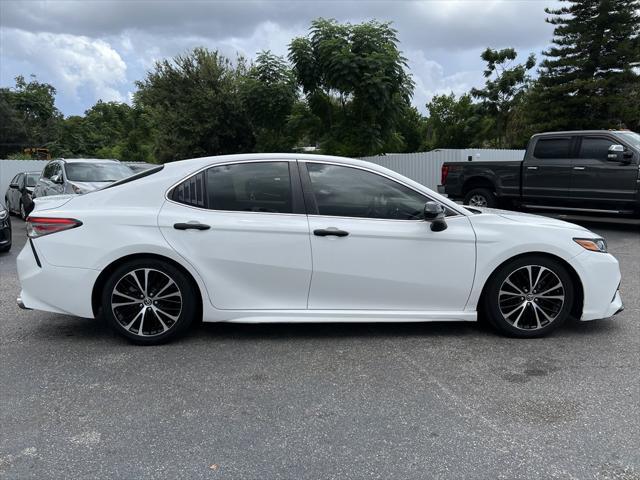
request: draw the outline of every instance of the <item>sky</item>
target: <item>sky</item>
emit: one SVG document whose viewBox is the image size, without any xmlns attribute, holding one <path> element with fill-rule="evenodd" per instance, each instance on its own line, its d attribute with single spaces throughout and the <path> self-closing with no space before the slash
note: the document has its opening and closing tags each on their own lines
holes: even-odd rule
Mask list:
<svg viewBox="0 0 640 480">
<path fill-rule="evenodd" d="M 15 76 L 36 74 L 38 80 L 54 85 L 57 90 L 56 105 L 66 116 L 81 114 L 98 100 L 130 102 L 136 80 L 142 80 L 157 60 L 178 55 L 198 46 L 216 49 L 233 59 L 239 54 L 251 59 L 262 49 L 286 56 L 288 45 L 293 38 L 307 34 L 311 20 L 318 17 L 334 18 L 341 22 L 356 23 L 369 20 L 391 21 L 398 34 L 400 45 L 416 85 L 412 102 L 422 112 L 426 111 L 425 105 L 434 94 L 451 93 L 460 94 L 483 84 L 481 52 L 487 47 L 498 48 L 514 47 L 519 53 L 518 60 L 524 62 L 529 53 L 539 53 L 551 43 L 553 28 L 545 20 L 544 7 L 557 7 L 556 0 L 297 0 L 221 0 L 199 1 L 141 0 L 29 1 L 0 0 L 0 87 L 13 86 Z"/>
</svg>

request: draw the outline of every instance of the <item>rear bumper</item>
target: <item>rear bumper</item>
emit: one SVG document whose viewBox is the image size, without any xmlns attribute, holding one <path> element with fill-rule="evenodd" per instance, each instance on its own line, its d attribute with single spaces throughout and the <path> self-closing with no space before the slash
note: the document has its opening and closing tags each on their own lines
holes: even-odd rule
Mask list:
<svg viewBox="0 0 640 480">
<path fill-rule="evenodd" d="M 17 257 L 17 270 L 22 289 L 18 298 L 18 304 L 21 308 L 39 310 L 72 315 L 88 318 L 94 317 L 91 301 L 91 297 L 93 286 L 100 272 L 96 270 L 89 269 L 52 266 L 41 257 L 41 266 L 38 266 L 31 247 L 28 242 Z"/>
</svg>

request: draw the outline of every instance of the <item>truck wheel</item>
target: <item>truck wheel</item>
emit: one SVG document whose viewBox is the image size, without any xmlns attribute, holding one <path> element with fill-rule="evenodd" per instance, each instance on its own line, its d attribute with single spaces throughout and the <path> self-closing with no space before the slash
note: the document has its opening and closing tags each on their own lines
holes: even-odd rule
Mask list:
<svg viewBox="0 0 640 480">
<path fill-rule="evenodd" d="M 495 194 L 491 190 L 484 188 L 477 188 L 469 191 L 465 196 L 463 202 L 466 205 L 480 207 L 485 207 L 494 208 L 497 204 L 497 200 Z"/>
</svg>

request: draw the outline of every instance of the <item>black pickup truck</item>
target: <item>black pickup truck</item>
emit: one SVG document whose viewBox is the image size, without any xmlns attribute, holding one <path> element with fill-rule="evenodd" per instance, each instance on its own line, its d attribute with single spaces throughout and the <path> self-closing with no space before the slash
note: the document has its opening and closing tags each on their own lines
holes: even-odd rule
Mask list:
<svg viewBox="0 0 640 480">
<path fill-rule="evenodd" d="M 503 205 L 533 209 L 640 216 L 640 134 L 629 131 L 592 130 L 543 133 L 531 136 L 523 161 L 491 161 L 447 162 L 442 167 L 442 176 L 439 191 L 456 200 L 462 200 L 466 205 L 493 207 Z"/>
</svg>

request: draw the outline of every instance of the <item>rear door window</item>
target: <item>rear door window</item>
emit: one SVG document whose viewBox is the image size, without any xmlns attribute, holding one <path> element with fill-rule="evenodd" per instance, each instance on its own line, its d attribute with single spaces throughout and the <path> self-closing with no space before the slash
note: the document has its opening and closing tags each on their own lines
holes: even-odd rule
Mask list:
<svg viewBox="0 0 640 480">
<path fill-rule="evenodd" d="M 288 161 L 280 162 L 251 162 L 214 166 L 204 171 L 190 177 L 179 184 L 171 191 L 170 198 L 174 201 L 192 206 L 214 210 L 254 212 L 283 213 L 293 213 L 292 189 Z"/>
<path fill-rule="evenodd" d="M 542 138 L 537 141 L 534 152 L 534 156 L 539 159 L 565 159 L 570 158 L 571 140 L 569 137 L 564 137 L 560 138 Z"/>
</svg>

